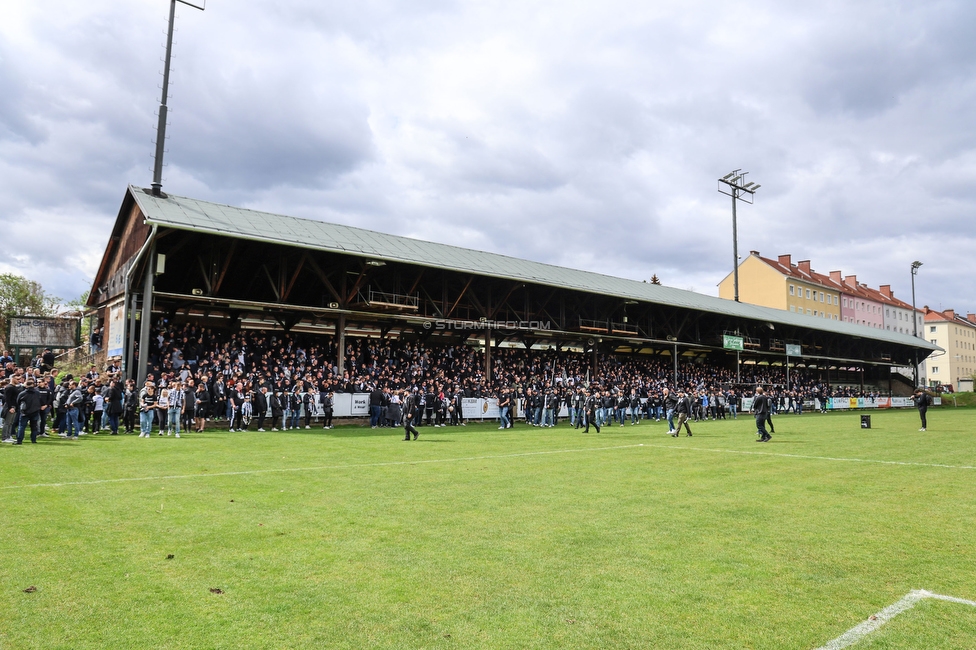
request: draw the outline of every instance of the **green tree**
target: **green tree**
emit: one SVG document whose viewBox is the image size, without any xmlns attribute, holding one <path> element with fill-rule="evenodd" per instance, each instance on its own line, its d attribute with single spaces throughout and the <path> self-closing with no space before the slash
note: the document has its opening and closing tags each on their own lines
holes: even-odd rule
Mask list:
<svg viewBox="0 0 976 650">
<path fill-rule="evenodd" d="M 45 293 L 41 284 L 18 275 L 6 273 L 0 275 L 0 335 L 6 335 L 8 323 L 11 317 L 22 315 L 48 317 L 56 315 L 59 299 Z"/>
</svg>

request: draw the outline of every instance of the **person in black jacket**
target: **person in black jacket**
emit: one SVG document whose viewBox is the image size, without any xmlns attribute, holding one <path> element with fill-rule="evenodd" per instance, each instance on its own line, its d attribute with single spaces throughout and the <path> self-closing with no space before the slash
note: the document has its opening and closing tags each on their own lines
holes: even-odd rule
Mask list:
<svg viewBox="0 0 976 650">
<path fill-rule="evenodd" d="M 320 405 L 322 412 L 324 429 L 333 429 L 333 418 L 334 392 L 332 391 L 320 393 Z"/>
<path fill-rule="evenodd" d="M 107 413 L 109 427 L 112 435 L 118 435 L 119 423 L 120 416 L 123 414 L 124 407 L 123 400 L 123 393 L 119 388 L 116 380 L 112 380 L 109 385 L 107 393 L 108 398 L 104 408 Z"/>
<path fill-rule="evenodd" d="M 594 390 L 586 401 L 584 406 L 586 423 L 584 433 L 588 433 L 591 422 L 595 428 L 597 433 L 600 433 L 600 424 L 597 419 L 596 413 L 602 402 L 598 391 Z"/>
<path fill-rule="evenodd" d="M 41 405 L 41 409 L 39 417 L 39 437 L 49 437 L 45 431 L 47 424 L 47 419 L 52 410 L 53 400 L 53 394 L 51 388 L 53 381 L 49 376 L 37 383 L 37 389 L 40 397 Z"/>
<path fill-rule="evenodd" d="M 31 432 L 31 442 L 36 443 L 37 439 L 41 409 L 41 397 L 37 390 L 33 378 L 28 378 L 25 384 L 25 388 L 20 394 L 17 402 L 20 416 L 16 442 L 13 444 L 22 445 L 26 428 L 29 424 Z"/>
<path fill-rule="evenodd" d="M 380 421 L 382 413 L 383 399 L 383 392 L 378 386 L 374 386 L 369 395 L 370 425 L 372 429 L 376 429 L 380 425 Z"/>
<path fill-rule="evenodd" d="M 922 388 L 917 388 L 913 396 L 913 400 L 914 400 L 920 416 L 921 424 L 920 432 L 925 432 L 927 428 L 927 410 L 929 403 L 929 397 Z"/>
<path fill-rule="evenodd" d="M 211 401 L 210 394 L 205 383 L 202 382 L 197 385 L 196 391 L 193 396 L 193 399 L 194 431 L 201 434 L 204 431 L 206 419 L 210 411 L 210 407 Z"/>
<path fill-rule="evenodd" d="M 269 404 L 268 399 L 268 390 L 266 386 L 262 386 L 255 395 L 254 405 L 255 413 L 258 419 L 257 426 L 257 430 L 261 432 L 265 431 L 264 424 Z"/>
<path fill-rule="evenodd" d="M 19 421 L 18 402 L 18 398 L 22 388 L 20 384 L 21 379 L 19 375 L 13 375 L 9 380 L 3 391 L 3 421 L 2 438 L 4 442 L 14 442 Z"/>
<path fill-rule="evenodd" d="M 675 392 L 671 391 L 667 388 L 663 388 L 663 401 L 665 410 L 665 414 L 669 427 L 668 434 L 674 435 L 675 431 L 674 420 L 675 410 L 677 405 L 678 399 Z"/>
<path fill-rule="evenodd" d="M 757 434 L 761 437 L 755 442 L 767 442 L 771 439 L 771 435 L 766 431 L 765 426 L 769 414 L 770 408 L 769 398 L 765 395 L 762 387 L 757 387 L 751 410 L 754 414 L 757 428 Z"/>
<path fill-rule="evenodd" d="M 413 435 L 413 440 L 417 440 L 419 433 L 413 425 L 413 420 L 418 417 L 419 411 L 418 396 L 413 394 L 408 394 L 404 390 L 403 424 L 405 432 L 404 442 L 411 440 L 411 432 Z"/>
<path fill-rule="evenodd" d="M 315 408 L 315 397 L 316 391 L 313 386 L 309 386 L 307 390 L 301 397 L 302 405 L 304 412 L 304 428 L 307 430 L 311 428 L 310 424 Z"/>
<path fill-rule="evenodd" d="M 683 424 L 687 432 L 687 436 L 692 436 L 692 432 L 688 423 L 689 416 L 691 415 L 692 406 L 689 398 L 685 392 L 679 391 L 674 413 L 677 417 L 677 423 L 673 432 L 671 433 L 672 437 L 678 437 Z"/>
<path fill-rule="evenodd" d="M 132 378 L 126 381 L 124 393 L 123 416 L 123 423 L 125 433 L 129 434 L 133 433 L 136 425 L 137 415 L 139 408 L 139 397 L 138 392 L 135 388 L 135 382 Z"/>
<path fill-rule="evenodd" d="M 277 392 L 272 392 L 268 401 L 271 408 L 272 418 L 272 431 L 278 431 L 279 427 L 275 425 L 280 425 L 284 409 L 281 393 Z"/>
</svg>

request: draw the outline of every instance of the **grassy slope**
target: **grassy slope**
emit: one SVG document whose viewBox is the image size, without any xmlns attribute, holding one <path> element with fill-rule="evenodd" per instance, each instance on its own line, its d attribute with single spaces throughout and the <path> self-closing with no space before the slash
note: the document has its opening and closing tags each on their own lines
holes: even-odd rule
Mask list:
<svg viewBox="0 0 976 650">
<path fill-rule="evenodd" d="M 420 442 L 403 443 L 396 432 L 355 428 L 293 433 L 208 433 L 179 440 L 93 437 L 0 450 L 0 487 L 38 483 L 190 475 L 186 478 L 0 490 L 2 509 L 0 580 L 8 606 L 0 609 L 0 647 L 542 647 L 810 648 L 822 644 L 915 588 L 976 599 L 976 507 L 971 496 L 976 470 L 844 462 L 772 455 L 783 454 L 976 466 L 971 410 L 930 411 L 930 432 L 920 435 L 914 412 L 875 413 L 871 431 L 859 430 L 857 413 L 778 418 L 774 443 L 755 445 L 748 420 L 698 424 L 694 438 L 671 439 L 657 422 L 584 436 L 565 427 L 498 432 L 492 425 L 422 430 Z M 872 639 L 873 647 L 903 647 L 942 638 L 944 619 L 952 619 L 955 646 L 976 645 L 975 613 L 947 603 L 926 603 Z M 218 476 L 222 472 L 297 468 L 321 469 Z"/>
</svg>

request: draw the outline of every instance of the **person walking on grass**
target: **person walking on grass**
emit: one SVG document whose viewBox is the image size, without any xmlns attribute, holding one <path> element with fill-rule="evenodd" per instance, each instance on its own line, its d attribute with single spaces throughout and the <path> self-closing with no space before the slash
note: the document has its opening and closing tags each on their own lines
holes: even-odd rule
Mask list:
<svg viewBox="0 0 976 650">
<path fill-rule="evenodd" d="M 31 437 L 31 443 L 36 444 L 39 430 L 41 413 L 41 399 L 33 378 L 27 378 L 24 390 L 20 392 L 17 403 L 19 411 L 19 423 L 15 444 L 20 446 L 23 442 L 26 427 L 30 425 Z"/>
<path fill-rule="evenodd" d="M 157 407 L 158 397 L 156 393 L 156 388 L 148 382 L 141 393 L 139 401 L 140 405 L 140 438 L 147 438 L 151 437 L 155 412 Z"/>
<path fill-rule="evenodd" d="M 766 431 L 765 426 L 766 422 L 769 417 L 770 406 L 769 399 L 765 394 L 762 387 L 757 387 L 756 392 L 751 409 L 755 416 L 755 420 L 757 428 L 757 434 L 761 437 L 755 442 L 767 442 L 771 439 L 771 435 Z"/>
<path fill-rule="evenodd" d="M 675 414 L 677 417 L 676 427 L 672 433 L 672 437 L 679 437 L 683 424 L 687 432 L 687 436 L 692 437 L 692 432 L 688 423 L 692 408 L 690 400 L 686 393 L 679 391 L 677 402 L 675 408 Z"/>
<path fill-rule="evenodd" d="M 591 422 L 596 429 L 596 433 L 600 433 L 600 423 L 597 417 L 597 412 L 600 407 L 601 399 L 599 392 L 594 390 L 587 399 L 584 406 L 585 416 L 585 426 L 584 433 L 588 433 Z"/>
<path fill-rule="evenodd" d="M 926 415 L 930 400 L 929 396 L 923 388 L 918 387 L 913 395 L 913 399 L 918 410 L 922 427 L 918 430 L 921 432 L 925 432 L 927 427 L 927 419 Z"/>
<path fill-rule="evenodd" d="M 414 418 L 418 415 L 419 411 L 418 396 L 415 394 L 408 394 L 404 393 L 403 424 L 405 432 L 404 442 L 411 440 L 411 432 L 413 436 L 413 440 L 417 440 L 419 433 L 413 424 Z"/>
<path fill-rule="evenodd" d="M 665 416 L 669 426 L 668 434 L 672 436 L 675 432 L 674 419 L 676 405 L 678 400 L 676 394 L 672 392 L 666 387 L 663 390 L 663 401 L 665 412 Z"/>
</svg>

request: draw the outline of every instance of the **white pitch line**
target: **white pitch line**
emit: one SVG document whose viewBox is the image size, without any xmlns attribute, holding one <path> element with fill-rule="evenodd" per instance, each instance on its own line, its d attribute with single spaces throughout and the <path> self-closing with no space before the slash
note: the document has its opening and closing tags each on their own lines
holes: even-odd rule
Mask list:
<svg viewBox="0 0 976 650">
<path fill-rule="evenodd" d="M 692 447 L 681 447 L 672 445 L 652 444 L 643 445 L 649 447 L 676 450 L 698 451 L 703 452 L 778 457 L 811 460 L 815 460 L 877 464 L 907 466 L 925 467 L 949 469 L 975 470 L 976 466 L 927 463 L 873 459 L 816 456 L 770 452 Z"/>
<path fill-rule="evenodd" d="M 885 608 L 843 634 L 817 649 L 818 650 L 840 650 L 855 644 L 869 634 L 873 632 L 898 615 L 914 607 L 920 601 L 926 599 L 936 599 L 976 607 L 976 602 L 955 597 L 932 593 L 925 590 L 913 590 L 897 602 Z"/>
<path fill-rule="evenodd" d="M 116 483 L 188 479 L 206 477 L 234 476 L 273 473 L 296 472 L 310 472 L 326 470 L 338 470 L 354 468 L 395 466 L 486 460 L 558 454 L 579 453 L 625 449 L 644 446 L 643 443 L 619 446 L 539 451 L 508 454 L 438 459 L 429 459 L 321 466 L 311 467 L 279 468 L 192 474 L 118 478 L 82 481 L 0 486 L 0 490 L 15 490 L 45 487 L 57 487 Z"/>
</svg>

